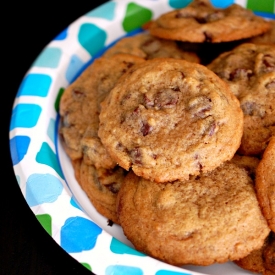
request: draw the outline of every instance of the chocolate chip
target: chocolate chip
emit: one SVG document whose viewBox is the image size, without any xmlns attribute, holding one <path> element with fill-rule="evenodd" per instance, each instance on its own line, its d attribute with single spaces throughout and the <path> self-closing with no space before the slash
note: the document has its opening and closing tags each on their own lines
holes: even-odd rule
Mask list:
<svg viewBox="0 0 275 275">
<path fill-rule="evenodd" d="M 269 89 L 275 89 L 275 80 L 272 81 L 265 85 L 266 88 Z"/>
<path fill-rule="evenodd" d="M 149 107 L 154 107 L 154 100 L 149 98 L 145 93 L 143 96 L 143 101 L 145 106 L 151 108 Z"/>
<path fill-rule="evenodd" d="M 204 17 L 194 17 L 194 18 L 198 23 L 203 24 L 207 23 L 207 19 Z"/>
<path fill-rule="evenodd" d="M 234 70 L 230 73 L 229 78 L 230 81 L 233 81 L 237 79 L 244 78 L 250 78 L 253 74 L 252 70 L 244 68 L 238 68 Z"/>
<path fill-rule="evenodd" d="M 154 100 L 155 106 L 156 106 L 160 108 L 172 108 L 177 104 L 179 97 L 179 96 L 174 90 L 170 89 L 166 89 L 157 93 L 156 95 L 155 102 Z"/>
<path fill-rule="evenodd" d="M 172 89 L 172 90 L 177 92 L 181 90 L 180 89 L 179 87 L 175 87 L 173 88 Z"/>
<path fill-rule="evenodd" d="M 257 116 L 261 117 L 261 118 L 265 116 L 265 109 L 260 105 L 255 102 L 249 101 L 247 101 L 242 104 L 241 105 L 242 110 L 245 115 L 253 116 Z"/>
<path fill-rule="evenodd" d="M 224 13 L 221 11 L 214 11 L 214 12 L 208 15 L 207 14 L 206 21 L 209 22 L 213 22 L 221 19 L 225 17 Z"/>
<path fill-rule="evenodd" d="M 206 31 L 202 33 L 204 34 L 205 38 L 204 42 L 210 43 L 211 41 L 212 43 L 212 34 L 208 32 L 207 33 Z"/>
<path fill-rule="evenodd" d="M 211 99 L 205 96 L 199 96 L 191 99 L 188 103 L 188 109 L 193 117 L 205 118 L 205 117 L 209 115 L 209 112 L 212 108 L 212 103 Z"/>
<path fill-rule="evenodd" d="M 250 101 L 243 103 L 241 106 L 242 109 L 245 115 L 252 115 L 254 110 L 256 106 L 256 103 L 254 102 L 248 102 Z"/>
<path fill-rule="evenodd" d="M 263 68 L 264 72 L 271 72 L 275 71 L 275 58 L 272 56 L 268 54 L 266 54 L 265 56 L 264 54 L 263 61 L 263 66 L 264 64 Z"/>
<path fill-rule="evenodd" d="M 133 164 L 142 164 L 142 157 L 141 153 L 140 148 L 136 148 L 132 149 L 129 153 L 129 154 L 132 160 Z"/>
<path fill-rule="evenodd" d="M 152 132 L 153 128 L 152 126 L 151 126 L 147 123 L 146 122 L 142 122 L 142 126 L 140 130 L 142 132 L 143 136 L 147 136 L 148 134 Z"/>
<path fill-rule="evenodd" d="M 161 47 L 161 45 L 160 41 L 159 41 L 155 39 L 148 39 L 148 40 L 144 42 L 141 46 L 141 48 L 145 53 L 149 55 L 152 54 L 153 54 L 159 51 Z"/>
<path fill-rule="evenodd" d="M 77 90 L 72 90 L 72 94 L 73 98 L 77 100 L 82 99 L 87 96 L 84 94 L 86 93 L 81 92 L 83 91 Z"/>
<path fill-rule="evenodd" d="M 123 64 L 125 64 L 128 70 L 130 68 L 135 64 L 133 62 L 129 62 L 123 61 Z"/>
<path fill-rule="evenodd" d="M 216 123 L 215 122 L 211 124 L 209 130 L 209 136 L 213 136 L 213 135 L 215 132 L 216 127 Z"/>
<path fill-rule="evenodd" d="M 116 149 L 122 151 L 124 150 L 124 147 L 119 141 L 116 146 Z"/>
<path fill-rule="evenodd" d="M 146 95 L 144 95 L 143 100 L 145 107 L 150 108 L 151 108 L 155 107 L 159 109 L 164 108 L 174 108 L 177 103 L 179 98 L 178 91 L 180 91 L 179 87 L 175 87 L 171 89 L 164 89 L 160 91 L 152 98 L 150 98 Z"/>
<path fill-rule="evenodd" d="M 117 194 L 119 190 L 120 189 L 118 184 L 115 182 L 111 183 L 106 185 L 104 185 L 108 190 L 114 194 Z"/>
</svg>

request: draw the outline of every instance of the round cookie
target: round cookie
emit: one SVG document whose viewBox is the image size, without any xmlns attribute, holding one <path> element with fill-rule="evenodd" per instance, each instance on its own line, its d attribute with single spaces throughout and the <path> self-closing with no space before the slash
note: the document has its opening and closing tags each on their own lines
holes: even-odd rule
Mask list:
<svg viewBox="0 0 275 275">
<path fill-rule="evenodd" d="M 253 12 L 242 7 L 237 4 L 233 4 L 224 9 L 219 9 L 212 6 L 209 0 L 196 0 L 184 8 L 171 11 L 162 15 L 155 20 L 145 25 L 145 28 L 148 29 L 151 34 L 157 37 L 174 40 L 194 42 L 221 42 L 237 40 L 247 38 L 261 34 L 267 31 L 271 28 L 270 24 L 262 18 L 253 14 Z"/>
<path fill-rule="evenodd" d="M 136 55 L 142 58 L 147 59 L 151 59 L 161 57 L 166 58 L 164 57 L 183 59 L 188 61 L 193 62 L 199 63 L 200 61 L 199 57 L 194 52 L 182 50 L 178 45 L 176 41 L 161 39 L 153 36 L 147 33 L 142 33 L 137 35 L 123 38 L 105 52 L 103 56 L 108 57 L 118 53 L 126 53 Z"/>
<path fill-rule="evenodd" d="M 105 169 L 101 168 L 97 169 L 91 165 L 87 165 L 83 160 L 79 167 L 78 177 L 78 181 L 80 185 L 98 212 L 107 218 L 115 223 L 119 224 L 116 211 L 116 202 L 117 194 L 123 181 L 126 174 L 125 170 L 117 166 L 112 169 Z"/>
<path fill-rule="evenodd" d="M 113 168 L 116 164 L 109 156 L 98 137 L 97 133 L 99 121 L 100 103 L 114 86 L 119 78 L 133 65 L 144 61 L 144 59 L 136 56 L 125 54 L 118 54 L 108 58 L 102 57 L 97 59 L 70 85 L 66 89 L 61 97 L 60 106 L 61 123 L 60 130 L 60 134 L 63 138 L 66 152 L 72 160 L 79 159 L 83 157 L 87 163 L 108 169 Z"/>
<path fill-rule="evenodd" d="M 232 158 L 239 146 L 243 130 L 243 115 L 238 101 L 223 81 L 204 66 L 198 64 L 176 59 L 156 58 L 133 67 L 119 80 L 114 88 L 102 103 L 102 109 L 100 115 L 99 137 L 114 161 L 128 171 L 131 167 L 137 175 L 159 182 L 165 182 L 180 179 L 188 179 L 190 175 L 194 175 L 212 170 L 225 161 Z"/>
<path fill-rule="evenodd" d="M 261 248 L 270 230 L 260 210 L 251 178 L 243 168 L 227 161 L 223 165 L 208 173 L 203 173 L 186 181 L 176 181 L 172 183 L 156 183 L 137 176 L 132 171 L 126 176 L 117 197 L 117 211 L 120 223 L 127 238 L 132 242 L 136 249 L 147 254 L 170 264 L 177 265 L 193 264 L 198 265 L 209 265 L 215 263 L 221 263 L 231 260 L 236 260 L 244 257 L 256 249 Z"/>
<path fill-rule="evenodd" d="M 263 246 L 259 249 L 253 251 L 247 256 L 239 260 L 235 261 L 234 262 L 239 266 L 246 270 L 263 274 L 264 275 L 274 275 L 275 273 L 275 236 L 273 232 L 272 231 L 266 239 Z"/>
<path fill-rule="evenodd" d="M 273 136 L 264 152 L 263 156 L 257 168 L 256 173 L 256 178 L 255 185 L 256 191 L 260 206 L 265 217 L 272 231 L 275 232 L 275 136 Z"/>
<path fill-rule="evenodd" d="M 260 155 L 264 151 L 271 136 L 275 134 L 275 45 L 258 45 L 250 43 L 245 43 L 235 48 L 231 51 L 222 54 L 211 63 L 207 67 L 216 73 L 220 77 L 229 84 L 232 91 L 239 99 L 244 115 L 244 132 L 239 150 L 240 153 L 246 155 Z"/>
</svg>

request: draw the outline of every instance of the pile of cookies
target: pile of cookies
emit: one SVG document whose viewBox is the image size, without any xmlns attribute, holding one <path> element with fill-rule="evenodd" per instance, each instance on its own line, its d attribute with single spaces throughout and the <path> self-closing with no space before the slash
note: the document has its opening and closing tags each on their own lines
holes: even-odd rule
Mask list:
<svg viewBox="0 0 275 275">
<path fill-rule="evenodd" d="M 274 274 L 275 191 L 275 91 L 275 63 L 274 22 L 264 20 L 236 4 L 224 9 L 216 9 L 207 0 L 195 0 L 185 8 L 166 13 L 144 26 L 144 32 L 135 36 L 123 38 L 98 58 L 65 90 L 60 102 L 60 112 L 61 120 L 60 133 L 65 151 L 71 159 L 77 180 L 99 213 L 121 226 L 126 237 L 132 242 L 136 249 L 170 264 L 181 266 L 186 264 L 207 265 L 232 261 L 245 269 L 266 274 Z"/>
</svg>

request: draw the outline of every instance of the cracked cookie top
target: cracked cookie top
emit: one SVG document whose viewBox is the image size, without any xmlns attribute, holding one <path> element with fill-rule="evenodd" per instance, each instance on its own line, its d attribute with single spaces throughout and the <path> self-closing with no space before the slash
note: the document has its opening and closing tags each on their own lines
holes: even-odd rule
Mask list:
<svg viewBox="0 0 275 275">
<path fill-rule="evenodd" d="M 153 35 L 162 38 L 174 40 L 194 42 L 223 42 L 249 38 L 263 33 L 267 31 L 271 28 L 270 24 L 262 18 L 253 14 L 253 12 L 246 9 L 237 4 L 233 4 L 225 9 L 220 9 L 213 7 L 209 1 L 203 0 L 194 0 L 191 4 L 184 8 L 165 13 L 155 20 L 148 23 L 145 27 Z"/>
<path fill-rule="evenodd" d="M 194 175 L 212 170 L 223 162 L 232 158 L 239 146 L 243 130 L 243 115 L 236 97 L 232 94 L 227 85 L 219 77 L 202 65 L 182 60 L 166 58 L 157 58 L 152 60 L 148 60 L 139 65 L 133 66 L 119 81 L 102 103 L 99 130 L 98 134 L 104 146 L 114 161 L 127 170 L 131 168 L 136 174 L 145 178 L 159 182 L 173 181 L 179 179 L 188 179 L 190 175 Z"/>
</svg>

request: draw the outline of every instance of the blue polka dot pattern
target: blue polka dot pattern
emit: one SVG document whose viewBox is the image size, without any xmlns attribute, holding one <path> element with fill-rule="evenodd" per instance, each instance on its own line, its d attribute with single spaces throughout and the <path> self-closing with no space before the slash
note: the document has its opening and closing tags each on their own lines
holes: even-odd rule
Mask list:
<svg viewBox="0 0 275 275">
<path fill-rule="evenodd" d="M 58 35 L 53 39 L 55 40 L 65 40 L 67 37 L 67 30 L 69 29 L 66 29 L 63 31 Z"/>
<path fill-rule="evenodd" d="M 44 203 L 50 203 L 55 202 L 60 195 L 63 189 L 63 185 L 62 184 L 58 178 L 50 174 L 33 174 L 27 179 L 26 188 L 26 199 L 27 203 L 31 206 L 35 206 Z"/>
<path fill-rule="evenodd" d="M 114 2 L 109 2 L 104 5 L 97 8 L 87 13 L 86 16 L 91 17 L 96 17 L 103 18 L 109 20 L 113 20 L 115 15 L 115 11 L 116 3 Z"/>
<path fill-rule="evenodd" d="M 57 172 L 60 177 L 64 178 L 63 174 L 60 168 L 57 158 L 55 154 L 48 144 L 49 143 L 43 142 L 39 152 L 37 153 L 36 157 L 36 161 L 39 163 L 44 164 L 52 168 Z"/>
<path fill-rule="evenodd" d="M 96 244 L 98 236 L 102 233 L 102 229 L 90 220 L 80 217 L 72 217 L 67 219 L 61 229 L 61 244 L 62 248 L 68 252 L 73 253 L 79 252 L 92 249 Z"/>
<path fill-rule="evenodd" d="M 59 117 L 58 113 L 60 98 L 65 88 L 77 78 L 84 69 L 103 53 L 106 47 L 110 46 L 122 37 L 134 35 L 142 31 L 142 25 L 162 13 L 188 5 L 193 0 L 110 0 L 103 5 L 87 13 L 74 22 L 58 35 L 45 48 L 34 62 L 21 83 L 15 100 L 10 123 L 10 152 L 15 174 L 20 188 L 29 206 L 45 229 L 65 251 L 96 274 L 115 275 L 123 274 L 136 275 L 146 274 L 163 275 L 189 275 L 202 274 L 166 264 L 137 251 L 125 243 L 129 242 L 118 225 L 111 226 L 109 222 L 96 211 L 74 177 L 72 165 L 62 146 L 61 136 L 58 135 Z M 258 6 L 256 13 L 269 18 L 275 18 L 272 0 L 268 1 L 268 10 L 254 0 L 239 1 L 250 7 Z M 219 269 L 228 270 L 227 274 L 234 274 L 234 269 L 231 265 L 223 264 L 212 272 L 202 267 L 191 267 L 197 271 L 206 270 L 205 273 L 220 274 Z M 223 8 L 238 0 L 211 0 L 213 6 Z"/>
<path fill-rule="evenodd" d="M 74 199 L 72 198 L 71 197 L 70 204 L 74 207 L 80 209 L 81 209 Z"/>
<path fill-rule="evenodd" d="M 10 126 L 10 130 L 12 130 L 17 127 L 29 128 L 34 127 L 37 123 L 42 110 L 42 109 L 39 105 L 33 104 L 29 104 L 21 103 L 23 104 L 19 104 L 13 109 L 12 114 Z"/>
<path fill-rule="evenodd" d="M 114 239 L 113 237 L 110 245 L 110 249 L 113 253 L 120 254 L 129 254 L 141 256 L 145 256 L 146 255 L 126 245 L 115 238 Z"/>
<path fill-rule="evenodd" d="M 108 275 L 122 275 L 126 274 L 137 275 L 142 275 L 143 273 L 142 269 L 138 267 L 127 266 L 121 265 L 115 265 L 111 266 L 108 266 L 106 269 L 105 274 Z"/>
<path fill-rule="evenodd" d="M 72 83 L 74 79 L 75 80 L 77 73 L 78 72 L 79 72 L 84 65 L 85 64 L 77 55 L 73 55 L 70 60 L 66 73 L 66 78 L 69 83 Z"/>
<path fill-rule="evenodd" d="M 211 0 L 212 5 L 218 8 L 225 8 L 230 5 L 234 3 L 234 0 L 222 0 L 224 1 L 216 0 Z"/>
<path fill-rule="evenodd" d="M 16 136 L 11 139 L 10 140 L 10 148 L 12 161 L 13 165 L 15 165 L 19 163 L 24 157 L 26 154 L 27 153 L 31 138 L 27 136 Z"/>
<path fill-rule="evenodd" d="M 169 0 L 169 4 L 172 8 L 177 9 L 182 8 L 186 6 L 192 2 L 192 0 Z"/>
<path fill-rule="evenodd" d="M 33 65 L 33 66 L 49 68 L 56 68 L 59 64 L 62 52 L 60 48 L 58 48 L 48 47 L 41 53 L 35 61 Z"/>
<path fill-rule="evenodd" d="M 79 43 L 83 46 L 83 48 L 87 50 L 91 56 L 95 55 L 98 51 L 104 47 L 107 37 L 107 35 L 105 31 L 99 27 L 93 24 L 89 23 L 85 23 L 80 26 L 80 28 L 78 36 Z M 96 39 L 93 38 L 96 37 Z"/>
<path fill-rule="evenodd" d="M 17 96 L 35 96 L 46 97 L 48 94 L 49 88 L 52 82 L 52 78 L 48 75 L 42 74 L 30 74 L 25 77 L 25 78 L 20 86 Z"/>
</svg>

